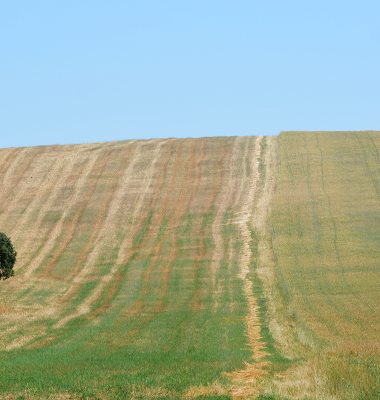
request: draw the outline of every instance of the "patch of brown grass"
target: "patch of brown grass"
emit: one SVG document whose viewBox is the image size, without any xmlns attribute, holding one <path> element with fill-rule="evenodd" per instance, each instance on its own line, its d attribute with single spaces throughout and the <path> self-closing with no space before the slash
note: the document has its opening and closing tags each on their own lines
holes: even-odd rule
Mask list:
<svg viewBox="0 0 380 400">
<path fill-rule="evenodd" d="M 228 390 L 219 383 L 218 382 L 214 382 L 214 383 L 208 386 L 203 386 L 193 387 L 189 388 L 183 396 L 184 399 L 193 399 L 202 396 L 219 396 L 228 394 Z"/>
</svg>

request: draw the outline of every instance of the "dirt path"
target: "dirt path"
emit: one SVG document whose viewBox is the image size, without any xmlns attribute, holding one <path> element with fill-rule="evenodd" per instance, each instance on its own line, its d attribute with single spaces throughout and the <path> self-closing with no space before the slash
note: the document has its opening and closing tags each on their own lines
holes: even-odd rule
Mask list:
<svg viewBox="0 0 380 400">
<path fill-rule="evenodd" d="M 287 326 L 287 323 L 279 323 L 276 314 L 276 304 L 282 304 L 280 300 L 274 301 L 274 290 L 276 279 L 275 275 L 274 258 L 272 247 L 272 239 L 269 230 L 268 218 L 271 210 L 271 205 L 275 190 L 275 186 L 277 173 L 276 157 L 277 153 L 277 143 L 276 138 L 271 137 L 267 137 L 266 140 L 268 148 L 266 152 L 264 162 L 265 162 L 266 176 L 263 189 L 259 198 L 252 222 L 252 226 L 258 232 L 259 236 L 258 250 L 259 260 L 257 272 L 263 284 L 264 290 L 264 294 L 270 305 L 270 314 L 271 333 L 274 335 L 277 342 L 282 344 L 284 350 L 289 348 L 289 344 L 285 338 L 290 335 L 284 333 L 283 328 Z"/>
<path fill-rule="evenodd" d="M 249 312 L 247 318 L 248 334 L 253 355 L 256 361 L 260 360 L 266 353 L 261 352 L 261 347 L 258 343 L 258 339 L 260 339 L 259 329 L 259 320 L 257 316 L 257 307 L 256 300 L 252 294 L 252 283 L 247 277 L 250 271 L 250 265 L 252 257 L 252 252 L 250 247 L 251 239 L 251 234 L 249 228 L 249 221 L 252 217 L 254 205 L 254 201 L 259 175 L 258 169 L 259 165 L 260 149 L 260 143 L 261 137 L 259 137 L 257 141 L 251 163 L 252 169 L 252 180 L 249 192 L 239 220 L 237 222 L 240 228 L 243 239 L 243 251 L 241 261 L 241 271 L 239 277 L 244 283 L 244 290 L 249 306 Z"/>
<path fill-rule="evenodd" d="M 259 160 L 261 153 L 261 148 L 260 143 L 263 137 L 258 137 L 253 154 L 251 156 L 251 179 L 249 191 L 243 205 L 242 210 L 237 221 L 243 240 L 243 247 L 241 259 L 241 267 L 239 277 L 243 282 L 244 291 L 248 304 L 248 314 L 246 318 L 247 330 L 247 334 L 254 361 L 254 363 L 246 363 L 246 369 L 225 375 L 244 385 L 236 388 L 231 391 L 232 397 L 240 397 L 253 394 L 258 390 L 254 386 L 257 380 L 262 376 L 266 374 L 264 367 L 269 363 L 262 359 L 268 354 L 263 349 L 265 343 L 261 342 L 260 326 L 260 322 L 258 314 L 258 305 L 253 293 L 253 286 L 252 282 L 247 276 L 250 272 L 250 266 L 252 258 L 250 223 L 254 214 L 255 200 L 259 178 Z"/>
</svg>

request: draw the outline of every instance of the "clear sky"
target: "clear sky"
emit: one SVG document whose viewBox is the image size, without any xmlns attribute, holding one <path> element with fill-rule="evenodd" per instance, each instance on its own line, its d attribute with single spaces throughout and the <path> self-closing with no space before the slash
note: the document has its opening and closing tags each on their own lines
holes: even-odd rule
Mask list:
<svg viewBox="0 0 380 400">
<path fill-rule="evenodd" d="M 46 145 L 149 138 L 254 135 L 275 135 L 284 130 L 380 130 L 380 1 L 327 1 L 183 0 L 169 1 L 122 0 L 53 0 L 0 0 L 0 147 Z"/>
</svg>

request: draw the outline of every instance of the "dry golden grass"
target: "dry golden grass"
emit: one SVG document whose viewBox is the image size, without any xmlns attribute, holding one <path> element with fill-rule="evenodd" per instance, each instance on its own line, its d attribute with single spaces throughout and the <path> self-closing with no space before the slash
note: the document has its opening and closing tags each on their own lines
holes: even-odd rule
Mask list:
<svg viewBox="0 0 380 400">
<path fill-rule="evenodd" d="M 380 160 L 379 156 L 380 136 L 378 132 L 287 132 L 280 135 L 279 162 L 279 177 L 273 205 L 272 218 L 276 267 L 276 277 L 280 290 L 277 295 L 277 320 L 281 322 L 272 328 L 275 338 L 283 337 L 282 343 L 285 354 L 287 348 L 294 348 L 287 354 L 309 360 L 289 370 L 276 385 L 280 393 L 293 398 L 344 399 L 373 399 L 379 394 L 380 386 L 376 373 L 378 369 L 378 344 L 380 340 L 380 271 L 378 264 L 380 253 L 378 242 L 380 235 Z M 357 352 L 349 353 L 356 348 L 362 349 Z M 364 348 L 371 348 L 370 355 Z"/>
<path fill-rule="evenodd" d="M 380 324 L 380 297 L 378 259 L 380 252 L 377 239 L 380 231 L 377 221 L 380 216 L 378 209 L 379 201 L 380 163 L 376 146 L 380 144 L 380 135 L 375 133 L 339 133 L 288 133 L 282 135 L 280 151 L 281 169 L 274 205 L 273 221 L 275 233 L 275 248 L 278 258 L 278 268 L 294 311 L 319 338 L 341 343 L 379 340 Z"/>
</svg>

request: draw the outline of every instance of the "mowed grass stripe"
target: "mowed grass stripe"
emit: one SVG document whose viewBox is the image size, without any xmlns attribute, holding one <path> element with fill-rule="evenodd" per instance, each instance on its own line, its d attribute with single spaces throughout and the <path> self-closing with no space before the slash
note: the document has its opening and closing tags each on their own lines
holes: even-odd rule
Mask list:
<svg viewBox="0 0 380 400">
<path fill-rule="evenodd" d="M 166 246 L 170 245 L 170 270 L 165 266 L 163 270 L 164 278 L 164 286 L 160 288 L 159 297 L 159 302 L 162 304 L 164 300 L 164 295 L 168 294 L 166 302 L 166 309 L 171 309 L 175 307 L 179 310 L 186 306 L 186 314 L 189 314 L 190 299 L 188 292 L 185 301 L 178 302 L 178 299 L 173 291 L 173 276 L 178 272 L 178 266 L 182 264 L 184 255 L 181 244 L 181 236 L 180 232 L 182 223 L 189 215 L 191 205 L 195 202 L 200 188 L 202 170 L 201 163 L 205 156 L 205 149 L 206 139 L 193 140 L 192 150 L 192 154 L 190 155 L 191 167 L 187 170 L 186 175 L 179 183 L 185 186 L 179 189 L 180 194 L 180 198 L 174 211 L 174 215 L 170 213 L 170 209 L 166 211 L 167 217 L 167 222 L 164 234 L 168 231 L 166 243 Z M 203 245 L 200 230 L 195 235 L 198 239 L 200 247 Z M 187 273 L 193 274 L 191 267 Z M 197 224 L 199 230 L 202 223 Z M 162 235 L 160 240 L 163 245 Z M 176 249 L 175 254 L 171 249 Z M 182 303 L 181 307 L 176 306 Z"/>
<path fill-rule="evenodd" d="M 224 252 L 224 241 L 222 235 L 222 223 L 225 214 L 228 207 L 231 207 L 232 198 L 240 197 L 240 192 L 236 190 L 237 176 L 236 170 L 238 166 L 238 161 L 241 156 L 239 152 L 242 139 L 239 137 L 234 140 L 232 152 L 229 162 L 229 172 L 227 176 L 227 180 L 222 187 L 226 188 L 221 192 L 221 197 L 217 206 L 217 211 L 212 226 L 212 235 L 214 244 L 212 272 L 212 284 L 214 288 L 215 296 L 215 304 L 217 304 L 221 289 L 219 285 L 216 288 L 216 278 Z M 242 188 L 240 185 L 240 191 Z"/>
<path fill-rule="evenodd" d="M 133 250 L 133 244 L 135 240 L 131 230 L 126 229 L 123 233 L 124 237 L 123 241 L 119 249 L 115 266 L 117 266 L 117 270 L 115 278 L 112 283 L 111 288 L 109 288 L 106 299 L 103 300 L 100 308 L 96 312 L 97 315 L 103 310 L 109 308 L 113 298 L 117 293 L 123 281 L 126 272 L 129 259 L 137 252 Z M 148 203 L 151 205 L 156 201 L 157 189 L 157 184 L 155 185 L 155 189 L 151 193 L 151 187 L 154 180 L 153 175 L 155 169 L 157 169 L 157 164 L 162 156 L 162 148 L 167 144 L 167 140 L 160 140 L 155 147 L 153 160 L 150 166 L 150 168 L 145 171 L 145 175 L 147 182 L 144 186 L 143 191 L 139 193 L 136 205 L 133 209 L 130 221 L 130 226 L 135 228 L 138 217 L 141 213 L 144 204 Z M 164 160 L 160 163 L 165 165 L 168 161 L 168 156 L 164 156 Z M 151 195 L 149 200 L 148 192 Z"/>
<path fill-rule="evenodd" d="M 192 268 L 191 272 L 192 270 L 191 274 L 192 273 L 191 277 L 190 277 L 193 282 L 194 278 L 194 271 Z M 199 233 L 196 233 L 196 236 L 199 236 Z M 215 182 L 214 178 L 213 180 L 212 178 L 212 182 Z M 198 262 L 199 262 L 199 260 L 195 261 Z M 135 333 L 132 334 L 135 336 Z M 199 279 L 198 277 L 197 279 Z"/>
<path fill-rule="evenodd" d="M 20 254 L 32 254 L 31 258 L 22 259 L 18 264 L 17 269 L 19 273 L 28 265 L 37 254 L 32 249 L 36 247 L 36 239 L 50 237 L 58 218 L 60 218 L 61 210 L 54 207 L 54 204 L 60 196 L 60 188 L 66 179 L 66 174 L 70 174 L 74 165 L 72 158 L 65 153 L 60 153 L 56 158 L 54 164 L 48 167 L 49 173 L 40 184 L 37 193 L 33 196 L 33 200 L 28 204 L 10 233 L 12 237 L 22 237 L 22 245 L 18 250 Z M 40 246 L 42 246 L 42 241 L 40 241 Z M 48 216 L 51 212 L 51 217 Z"/>
<path fill-rule="evenodd" d="M 171 171 L 169 184 L 166 189 L 166 193 L 162 195 L 165 199 L 156 213 L 151 208 L 152 217 L 152 221 L 149 225 L 141 242 L 136 250 L 135 255 L 139 253 L 144 254 L 144 247 L 148 239 L 154 242 L 156 242 L 152 249 L 150 244 L 148 252 L 152 254 L 148 267 L 143 273 L 142 286 L 138 297 L 135 304 L 132 304 L 131 308 L 127 313 L 128 318 L 135 315 L 143 310 L 145 305 L 144 299 L 149 291 L 151 290 L 149 282 L 156 265 L 157 258 L 163 242 L 165 239 L 165 234 L 168 230 L 168 227 L 162 236 L 157 243 L 156 239 L 158 232 L 158 227 L 160 227 L 166 214 L 170 215 L 166 217 L 171 219 L 169 229 L 173 227 L 173 218 L 170 212 L 170 205 L 174 206 L 178 210 L 180 206 L 180 199 L 176 198 L 170 203 L 170 197 L 174 194 L 175 195 L 180 194 L 180 198 L 182 192 L 182 199 L 185 198 L 182 186 L 176 190 L 176 185 L 185 182 L 189 185 L 189 181 L 177 180 L 177 175 L 180 174 L 180 165 L 188 170 L 193 168 L 189 164 L 190 159 L 186 153 L 182 165 L 181 162 L 184 141 L 182 141 L 179 146 L 175 159 L 172 172 Z M 197 143 L 194 140 L 193 149 L 195 149 Z M 190 175 L 186 176 L 189 180 Z"/>
<path fill-rule="evenodd" d="M 114 170 L 112 175 L 108 177 L 106 183 L 108 187 L 97 212 L 99 224 L 93 239 L 93 244 L 82 267 L 75 276 L 68 291 L 65 295 L 66 302 L 71 298 L 78 295 L 81 289 L 88 281 L 90 276 L 95 274 L 96 284 L 94 288 L 82 301 L 74 310 L 69 310 L 55 325 L 56 329 L 64 326 L 67 322 L 90 312 L 92 305 L 100 295 L 105 286 L 106 282 L 112 278 L 108 275 L 103 275 L 100 279 L 95 268 L 96 264 L 101 252 L 109 250 L 107 244 L 116 240 L 114 231 L 116 224 L 116 214 L 121 204 L 126 191 L 128 187 L 127 180 L 134 168 L 135 164 L 138 160 L 138 157 L 141 153 L 139 144 L 134 152 L 126 151 Z"/>
<path fill-rule="evenodd" d="M 57 221 L 51 220 L 48 226 L 50 232 L 43 237 L 43 241 L 36 248 L 36 238 L 40 233 L 39 227 L 33 224 L 33 229 L 30 236 L 31 246 L 35 246 L 33 250 L 25 248 L 25 253 L 33 255 L 27 263 L 25 272 L 27 277 L 31 275 L 36 269 L 40 267 L 43 261 L 47 255 L 50 255 L 59 242 L 55 240 L 61 235 L 63 227 L 67 228 L 66 223 L 67 223 L 66 219 L 71 211 L 71 208 L 75 208 L 82 195 L 82 188 L 87 182 L 88 175 L 92 170 L 88 167 L 84 177 L 72 185 L 70 195 L 66 201 L 63 202 L 61 190 L 66 184 L 66 180 L 60 179 L 56 182 L 59 186 L 54 188 L 53 199 L 53 210 L 62 210 L 63 205 L 64 208 L 63 212 L 59 212 L 59 218 Z M 45 204 L 36 204 L 30 209 L 30 213 L 38 212 L 41 207 L 43 208 Z M 76 161 L 70 153 L 70 149 L 65 149 L 64 152 L 67 152 L 69 157 L 74 164 Z M 93 157 L 89 165 L 95 165 L 96 161 L 96 157 Z M 70 174 L 70 164 L 66 171 Z M 70 226 L 65 233 L 70 232 Z M 45 169 L 49 171 L 49 167 Z"/>
<path fill-rule="evenodd" d="M 179 141 L 171 140 L 149 141 L 149 146 L 153 146 L 153 143 L 157 143 L 154 150 L 156 154 L 154 161 L 151 166 L 152 170 L 156 169 L 159 171 L 155 179 L 152 174 L 146 174 L 149 179 L 148 184 L 143 185 L 143 189 L 139 186 L 140 182 L 137 174 L 133 173 L 130 185 L 134 185 L 137 197 L 133 200 L 134 204 L 129 221 L 130 230 L 126 229 L 123 233 L 124 238 L 119 250 L 117 263 L 118 265 L 118 271 L 112 283 L 112 287 L 108 295 L 102 301 L 102 306 L 94 313 L 98 315 L 101 310 L 109 309 L 112 305 L 113 297 L 117 295 L 121 285 L 125 282 L 125 276 L 129 270 L 129 263 L 132 258 L 133 260 L 140 250 L 134 248 L 135 239 L 138 234 L 143 229 L 144 219 L 142 216 L 147 214 L 147 210 L 152 214 L 152 210 L 162 196 L 161 191 L 165 184 L 166 171 L 172 155 L 173 147 Z M 154 187 L 149 200 L 146 195 L 149 191 L 151 186 Z M 125 314 L 125 306 L 122 311 L 118 311 L 123 315 Z M 120 316 L 113 306 L 113 308 L 116 316 Z M 147 204 L 146 208 L 142 208 L 144 204 Z M 144 169 L 139 172 L 144 174 Z M 154 184 L 154 179 L 158 180 Z M 143 241 L 145 234 L 142 238 Z"/>
<path fill-rule="evenodd" d="M 40 265 L 44 259 L 53 249 L 56 244 L 56 241 L 62 233 L 64 225 L 71 209 L 71 208 L 76 206 L 79 199 L 81 199 L 83 187 L 87 184 L 87 178 L 96 162 L 97 158 L 97 153 L 91 157 L 90 162 L 86 166 L 84 173 L 75 183 L 73 196 L 71 197 L 69 202 L 65 206 L 64 211 L 61 216 L 58 222 L 54 227 L 52 231 L 49 235 L 41 250 L 39 251 L 38 255 L 34 257 L 31 263 L 29 263 L 27 268 L 24 274 L 24 278 L 28 279 Z"/>
<path fill-rule="evenodd" d="M 200 243 L 201 243 L 196 256 L 196 262 L 194 272 L 194 287 L 191 304 L 191 309 L 195 312 L 199 310 L 202 306 L 202 299 L 207 297 L 208 284 L 206 287 L 205 282 L 202 282 L 200 271 L 206 258 L 207 253 L 208 255 L 206 238 L 212 238 L 212 224 L 215 217 L 215 204 L 216 200 L 220 194 L 222 188 L 222 184 L 224 176 L 224 162 L 226 158 L 230 153 L 227 149 L 227 144 L 224 142 L 219 151 L 219 155 L 216 161 L 213 171 L 216 171 L 216 175 L 212 181 L 212 184 L 208 187 L 211 189 L 208 197 L 208 202 L 205 200 L 205 209 L 204 218 L 202 222 L 202 228 L 200 232 Z M 212 281 L 208 283 L 212 288 Z M 213 242 L 210 246 L 214 247 Z M 210 253 L 210 260 L 212 256 Z"/>
<path fill-rule="evenodd" d="M 46 308 L 43 312 L 40 304 L 36 304 L 30 299 L 30 295 L 33 291 L 34 282 L 26 281 L 20 276 L 20 269 L 16 264 L 16 278 L 2 286 L 1 295 L 3 304 L 5 303 L 14 304 L 10 307 L 7 307 L 7 311 L 1 315 L 2 322 L 11 327 L 1 333 L 5 335 L 4 346 L 12 340 L 17 331 L 22 331 L 22 326 L 28 326 L 30 322 L 49 311 Z M 18 194 L 13 204 L 13 208 L 8 210 L 9 214 L 22 217 L 25 213 L 20 210 L 20 205 L 25 208 L 26 200 L 33 202 L 38 195 L 44 194 L 44 191 L 39 191 L 40 183 L 50 179 L 42 166 L 54 164 L 54 157 L 50 157 L 55 150 L 53 146 L 47 151 L 43 148 L 38 148 L 37 155 L 34 149 L 28 149 L 31 155 L 28 162 L 30 169 L 26 171 L 21 168 L 25 176 L 20 176 L 15 163 L 15 168 L 8 170 L 9 183 L 13 182 L 11 170 L 15 174 L 14 181 L 20 184 L 21 190 L 17 191 L 17 186 L 15 189 Z M 12 232 L 12 238 L 19 253 L 18 259 L 22 261 L 24 255 L 17 244 L 23 239 L 24 227 L 19 225 L 17 230 L 13 228 L 17 225 L 18 219 L 11 218 L 6 222 L 2 224 L 2 229 L 6 232 Z M 25 343 L 25 334 L 24 339 L 20 340 L 20 344 Z M 26 149 L 22 149 L 21 154 L 27 153 Z M 33 337 L 34 333 L 28 336 Z M 17 327 L 16 331 L 13 327 Z M 17 345 L 17 341 L 13 342 Z"/>
<path fill-rule="evenodd" d="M 119 271 L 125 256 L 125 251 L 131 252 L 133 240 L 130 236 L 129 230 L 125 227 L 123 232 L 125 236 L 118 250 L 117 258 L 114 262 L 108 274 L 102 276 L 100 282 L 87 301 L 91 304 L 100 298 L 103 290 L 106 294 L 105 298 L 93 309 L 88 317 L 90 321 L 93 315 L 99 316 L 103 312 L 108 309 L 113 296 L 116 292 L 118 286 L 118 282 L 121 278 Z M 140 213 L 143 204 L 151 192 L 151 184 L 156 166 L 158 160 L 161 152 L 161 148 L 164 142 L 159 140 L 153 151 L 152 157 L 149 158 L 149 166 L 144 169 L 144 178 L 145 184 L 132 214 L 132 218 Z M 124 201 L 125 196 L 128 191 L 130 182 L 138 159 L 135 157 L 123 175 L 116 198 L 115 197 L 111 208 L 114 211 L 109 215 L 112 215 L 108 224 L 111 228 L 116 225 L 118 212 Z M 134 151 L 138 154 L 145 154 L 145 149 L 137 147 Z M 87 312 L 89 312 L 89 307 L 87 307 Z M 134 221 L 132 220 L 132 226 Z"/>
<path fill-rule="evenodd" d="M 178 247 L 176 244 L 176 228 L 178 228 L 179 223 L 187 211 L 189 203 L 192 201 L 199 184 L 200 177 L 198 165 L 200 160 L 197 156 L 197 147 L 203 143 L 194 139 L 188 149 L 188 158 L 186 157 L 181 164 L 182 168 L 184 167 L 185 171 L 179 171 L 180 178 L 176 179 L 176 184 L 172 190 L 175 195 L 171 202 L 172 206 L 167 209 L 161 209 L 162 213 L 159 223 L 156 227 L 161 226 L 165 217 L 167 221 L 164 232 L 158 238 L 156 229 L 155 236 L 155 243 L 152 250 L 151 267 L 147 275 L 144 274 L 144 282 L 142 290 L 146 294 L 153 291 L 151 285 L 152 277 L 152 273 L 155 269 L 160 275 L 158 292 L 155 299 L 147 311 L 145 306 L 141 311 L 152 315 L 165 311 L 165 302 L 169 287 L 170 274 L 173 264 L 178 256 Z M 165 260 L 160 272 L 156 269 L 161 260 L 164 242 L 167 242 L 170 247 L 168 256 Z"/>
<path fill-rule="evenodd" d="M 99 158 L 104 159 L 102 173 L 99 174 L 95 173 L 96 177 L 96 180 L 88 192 L 87 196 L 88 202 L 86 203 L 82 203 L 82 211 L 77 211 L 71 223 L 71 228 L 60 242 L 58 247 L 51 256 L 49 260 L 43 268 L 42 275 L 57 277 L 54 273 L 54 269 L 58 261 L 63 255 L 67 247 L 73 239 L 73 233 L 77 230 L 81 215 L 85 211 L 96 188 L 95 182 L 98 183 L 102 176 L 107 162 L 112 156 L 112 152 L 108 152 L 108 157 L 104 157 L 104 155 L 99 155 Z M 107 192 L 107 195 L 104 201 L 98 205 L 98 210 L 96 220 L 92 225 L 92 231 L 90 239 L 87 243 L 87 248 L 83 252 L 88 256 L 89 253 L 95 242 L 104 221 L 105 216 L 107 212 L 107 208 L 115 190 L 115 185 L 111 186 L 113 182 L 110 179 L 110 188 Z M 81 258 L 80 264 L 77 262 L 74 268 L 78 268 L 78 264 L 82 265 L 85 261 Z M 72 275 L 76 275 L 78 271 L 70 271 Z"/>
<path fill-rule="evenodd" d="M 40 157 L 44 152 L 44 148 L 32 149 L 25 148 L 20 150 L 14 161 L 5 172 L 2 184 L 0 197 L 1 205 L 0 221 L 3 231 L 10 231 L 9 227 L 13 227 L 15 222 L 26 209 L 29 202 L 33 200 L 33 196 L 39 186 L 36 180 L 31 178 L 33 174 L 40 165 Z M 19 237 L 13 237 L 14 243 L 18 244 Z M 22 237 L 19 242 L 22 243 Z"/>
<path fill-rule="evenodd" d="M 192 187 L 196 187 L 198 185 L 194 185 L 191 182 L 187 184 Z M 187 193 L 182 191 L 182 198 L 184 198 L 184 199 L 188 196 L 183 194 Z M 170 262 L 166 262 L 165 265 L 170 265 Z M 153 266 L 152 268 L 151 268 L 153 272 L 155 270 Z M 196 236 L 199 236 L 199 233 L 196 233 Z M 213 179 L 212 182 L 215 182 L 215 179 Z M 177 206 L 177 213 L 179 208 Z M 176 200 L 174 203 L 175 203 L 178 201 Z M 170 229 L 166 229 L 169 231 L 170 231 Z M 174 221 L 175 223 L 175 219 L 174 217 Z M 173 221 L 173 219 L 170 220 Z M 128 316 L 131 317 L 131 315 Z M 148 282 L 150 281 L 149 279 Z M 187 165 L 186 163 L 185 165 Z M 211 183 L 210 181 L 209 183 Z M 144 297 L 143 295 L 142 297 Z M 186 182 L 186 179 L 185 180 Z"/>
<path fill-rule="evenodd" d="M 147 227 L 146 231 L 143 232 L 141 241 L 139 238 L 136 248 L 136 251 L 141 251 L 154 234 L 159 226 L 160 227 L 171 200 L 171 196 L 173 196 L 174 189 L 177 182 L 177 177 L 182 159 L 183 151 L 186 139 L 180 139 L 178 145 L 175 150 L 170 165 L 170 170 L 167 170 L 165 174 L 168 180 L 167 185 L 162 186 L 163 192 L 159 194 L 159 198 L 163 200 L 159 205 L 157 211 L 153 208 L 151 208 L 145 212 L 146 220 L 148 220 L 149 213 L 151 216 L 151 220 Z M 188 162 L 187 157 L 184 162 Z"/>
<path fill-rule="evenodd" d="M 105 148 L 94 150 L 98 155 L 97 162 L 93 166 L 91 170 L 88 169 L 88 160 L 84 163 L 80 172 L 75 177 L 74 183 L 82 177 L 84 173 L 87 178 L 87 187 L 84 189 L 81 200 L 75 209 L 72 210 L 67 222 L 68 226 L 65 231 L 65 234 L 61 241 L 52 258 L 43 269 L 42 274 L 52 276 L 53 269 L 58 267 L 60 260 L 65 258 L 65 253 L 71 251 L 70 247 L 75 243 L 80 243 L 80 246 L 75 253 L 74 258 L 71 262 L 70 268 L 64 267 L 64 273 L 67 274 L 70 282 L 77 276 L 94 246 L 102 226 L 104 219 L 105 209 L 95 213 L 95 218 L 91 222 L 91 226 L 82 222 L 90 208 L 89 206 L 92 199 L 106 168 L 107 164 L 110 162 L 113 150 Z M 62 298 L 60 302 L 63 304 L 70 299 L 75 291 L 71 287 Z M 100 209 L 107 206 L 107 202 L 99 204 Z M 70 260 L 73 257 L 68 256 Z"/>
<path fill-rule="evenodd" d="M 132 231 L 125 226 L 123 234 L 124 238 L 118 250 L 117 260 L 113 266 L 111 272 L 114 278 L 107 290 L 107 295 L 105 299 L 103 299 L 99 308 L 94 311 L 97 316 L 110 307 L 112 301 L 114 296 L 117 292 L 123 279 L 125 271 L 125 266 L 130 258 L 133 254 L 133 249 L 134 237 L 131 235 Z M 137 219 L 141 212 L 144 203 L 146 203 L 151 193 L 151 187 L 154 180 L 154 172 L 157 167 L 158 161 L 161 155 L 161 149 L 167 141 L 161 140 L 156 142 L 154 150 L 154 154 L 151 158 L 152 161 L 149 166 L 145 171 L 145 179 L 146 183 L 139 195 L 132 212 L 131 211 L 130 224 L 132 228 L 135 224 Z M 128 178 L 129 184 L 132 179 L 133 171 Z"/>
</svg>

